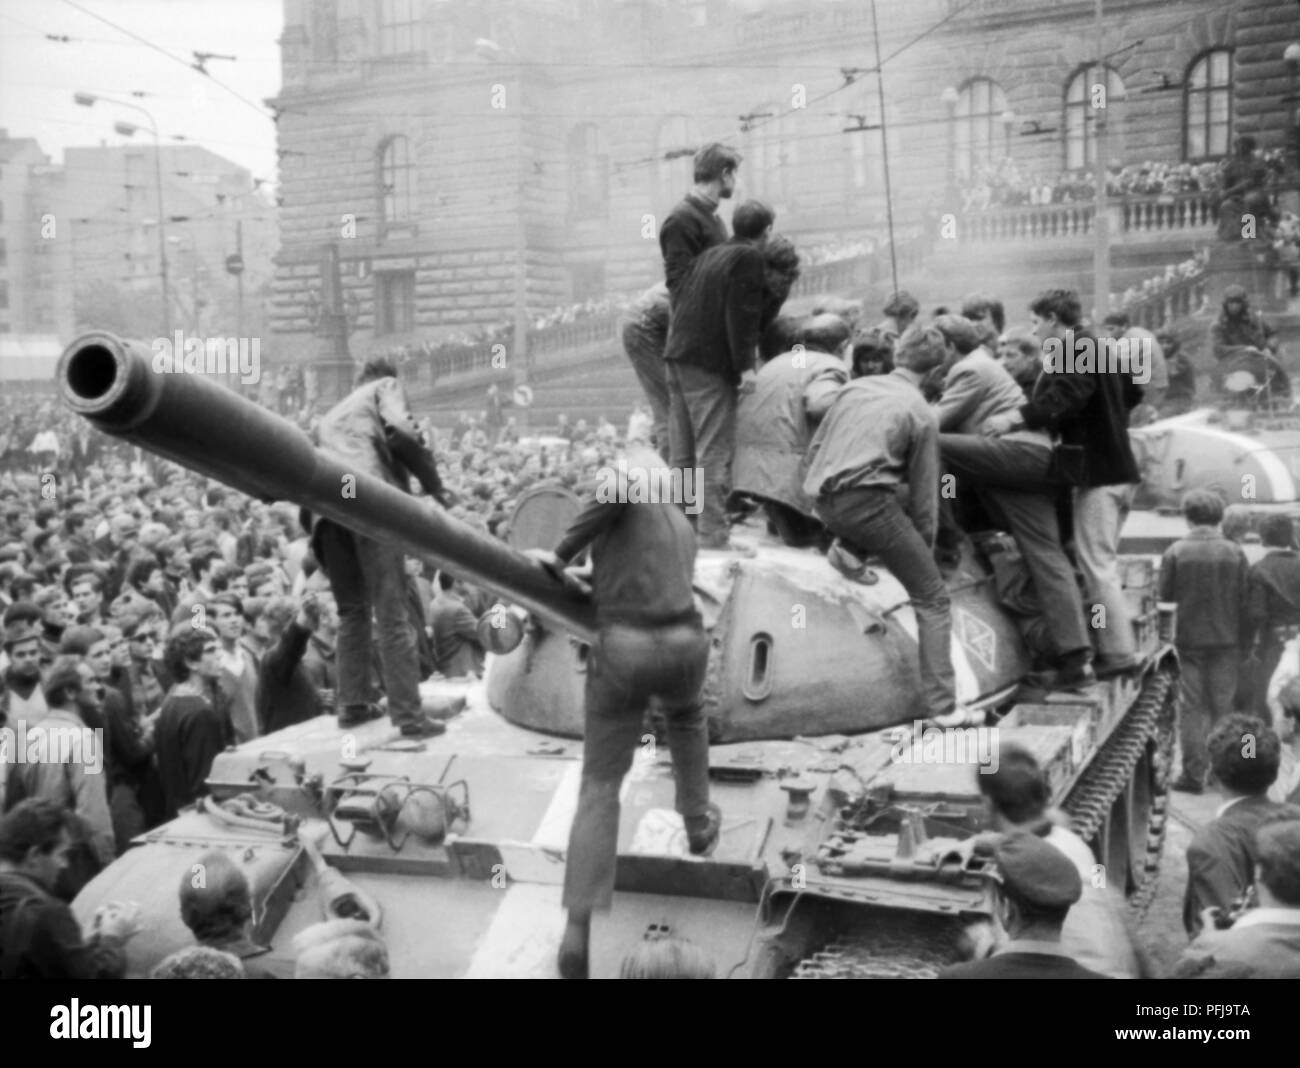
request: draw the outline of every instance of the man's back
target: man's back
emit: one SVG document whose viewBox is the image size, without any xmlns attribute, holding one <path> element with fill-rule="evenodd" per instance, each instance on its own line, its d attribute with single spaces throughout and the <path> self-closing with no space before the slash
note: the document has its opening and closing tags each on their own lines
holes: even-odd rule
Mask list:
<svg viewBox="0 0 1300 1068">
<path fill-rule="evenodd" d="M 1098 886 L 1096 876 L 1101 868 L 1092 852 L 1078 835 L 1065 827 L 1053 826 L 1044 839 L 1069 858 L 1079 872 L 1083 887 L 1082 897 L 1070 909 L 1062 929 L 1061 942 L 1063 950 L 1081 966 L 1111 978 L 1137 978 L 1138 961 L 1130 938 L 1110 892 L 1104 885 Z"/>
<path fill-rule="evenodd" d="M 430 604 L 430 623 L 433 633 L 433 645 L 437 670 L 449 677 L 461 677 L 478 674 L 483 665 L 483 650 L 478 637 L 476 618 L 461 599 L 446 591 L 441 591 Z"/>
<path fill-rule="evenodd" d="M 986 959 L 953 965 L 939 973 L 938 979 L 1007 979 L 1030 980 L 1067 979 L 1103 979 L 1107 977 L 1082 966 L 1066 956 L 1054 953 L 1012 951 L 998 953 Z"/>
<path fill-rule="evenodd" d="M 978 434 L 985 421 L 992 416 L 1016 412 L 1024 402 L 1024 393 L 1004 367 L 980 348 L 964 356 L 951 367 L 945 378 L 943 397 L 935 405 L 940 431 L 945 433 Z"/>
<path fill-rule="evenodd" d="M 0 872 L 0 978 L 92 979 L 122 977 L 125 972 L 125 956 L 119 946 L 105 942 L 88 946 L 69 907 L 28 876 L 15 871 Z"/>
<path fill-rule="evenodd" d="M 763 254 L 758 248 L 744 241 L 732 241 L 709 249 L 698 257 L 675 295 L 665 359 L 688 363 L 733 381 L 738 381 L 742 372 L 750 367 L 760 334 L 765 278 Z"/>
<path fill-rule="evenodd" d="M 1247 604 L 1249 565 L 1242 548 L 1212 527 L 1195 527 L 1188 536 L 1176 542 L 1165 551 L 1160 570 L 1160 600 L 1177 602 L 1176 646 L 1187 649 L 1227 648 L 1237 646 L 1242 636 Z"/>
<path fill-rule="evenodd" d="M 187 805 L 206 792 L 205 781 L 216 755 L 222 751 L 230 737 L 229 726 L 206 698 L 174 689 L 163 702 L 156 730 L 156 752 L 167 818 L 173 818 L 181 807 Z"/>
<path fill-rule="evenodd" d="M 842 359 L 822 352 L 804 351 L 780 355 L 767 362 L 758 372 L 750 387 L 741 393 L 738 404 L 733 489 L 737 492 L 747 492 L 788 505 L 807 515 L 812 505 L 801 486 L 804 457 L 812 432 L 805 410 L 803 395 L 809 383 L 818 376 L 839 374 L 846 383 L 849 374 Z"/>
<path fill-rule="evenodd" d="M 1264 823 L 1280 819 L 1300 819 L 1300 806 L 1270 802 L 1265 795 L 1259 795 L 1236 800 L 1219 816 L 1204 825 L 1196 832 L 1187 850 L 1188 880 L 1184 904 L 1184 924 L 1189 933 L 1199 930 L 1201 910 L 1213 906 L 1227 911 L 1253 883 L 1256 856 L 1255 833 Z"/>
</svg>

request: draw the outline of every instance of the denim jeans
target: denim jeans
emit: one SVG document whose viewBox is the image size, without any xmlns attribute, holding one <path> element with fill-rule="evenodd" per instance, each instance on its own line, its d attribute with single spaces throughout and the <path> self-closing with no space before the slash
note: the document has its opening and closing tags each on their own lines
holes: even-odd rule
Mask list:
<svg viewBox="0 0 1300 1068">
<path fill-rule="evenodd" d="M 702 469 L 702 508 L 699 516 L 697 533 L 702 545 L 724 543 L 728 536 L 725 504 L 730 491 L 732 457 L 734 453 L 737 391 L 730 382 L 718 375 L 679 361 L 667 361 L 670 404 L 669 417 L 670 465 L 677 470 Z"/>
<path fill-rule="evenodd" d="M 951 615 L 949 594 L 928 546 L 902 508 L 895 490 L 883 488 L 849 489 L 818 499 L 817 510 L 831 532 L 862 552 L 876 555 L 908 592 L 917 621 L 921 688 L 928 716 L 951 714 L 955 705 L 955 676 L 951 658 Z"/>
<path fill-rule="evenodd" d="M 960 480 L 957 484 L 985 494 L 994 512 L 1000 512 L 1018 546 L 1037 593 L 1044 622 L 1058 656 L 1091 649 L 1081 590 L 1065 550 L 1054 498 L 1065 486 L 1049 476 L 1051 449 L 1033 443 L 944 433 L 940 438 L 941 455 L 948 469 Z"/>
<path fill-rule="evenodd" d="M 636 320 L 624 321 L 622 328 L 623 346 L 651 409 L 653 420 L 654 445 L 666 463 L 670 461 L 669 409 L 670 405 L 666 362 L 663 357 L 664 344 L 647 334 Z"/>
<path fill-rule="evenodd" d="M 1105 607 L 1104 626 L 1094 630 L 1097 652 L 1110 657 L 1121 658 L 1135 656 L 1137 648 L 1133 625 L 1133 612 L 1124 592 L 1118 566 L 1118 549 L 1121 530 L 1128 515 L 1136 490 L 1136 484 L 1120 484 L 1110 486 L 1079 488 L 1075 501 L 1075 546 L 1087 593 L 1092 602 Z"/>
<path fill-rule="evenodd" d="M 365 705 L 371 701 L 370 674 L 372 646 L 372 613 L 376 621 L 382 678 L 392 720 L 397 726 L 420 718 L 419 671 L 416 639 L 407 604 L 404 553 L 400 548 L 365 538 L 328 521 L 321 521 L 316 539 L 323 557 L 321 563 L 328 577 L 337 605 L 339 621 L 336 643 L 339 707 Z"/>
<path fill-rule="evenodd" d="M 1212 649 L 1179 649 L 1181 706 L 1179 712 L 1179 729 L 1184 777 L 1203 783 L 1208 767 L 1207 739 L 1214 726 L 1231 712 L 1238 679 L 1239 658 L 1238 649 L 1229 647 Z"/>
<path fill-rule="evenodd" d="M 697 621 L 654 628 L 610 624 L 600 629 L 587 661 L 584 751 L 580 791 L 567 851 L 563 907 L 583 913 L 610 907 L 614 889 L 620 813 L 619 791 L 624 777 L 630 769 L 643 732 L 644 715 L 652 697 L 664 713 L 676 784 L 675 809 L 690 823 L 706 815 L 708 803 L 708 732 L 701 697 L 708 656 L 708 639 Z"/>
</svg>

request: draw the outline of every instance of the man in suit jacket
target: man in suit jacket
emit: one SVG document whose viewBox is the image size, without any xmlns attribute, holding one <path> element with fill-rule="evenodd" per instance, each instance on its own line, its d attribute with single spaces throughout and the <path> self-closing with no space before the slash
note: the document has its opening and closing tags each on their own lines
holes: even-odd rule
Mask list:
<svg viewBox="0 0 1300 1068">
<path fill-rule="evenodd" d="M 1256 883 L 1260 907 L 1247 911 L 1228 930 L 1217 930 L 1208 925 L 1183 955 L 1174 970 L 1174 978 L 1205 978 L 1300 979 L 1300 821 L 1288 820 L 1263 825 L 1255 835 Z"/>
<path fill-rule="evenodd" d="M 1202 929 L 1205 909 L 1216 908 L 1226 914 L 1250 891 L 1257 861 L 1256 833 L 1264 824 L 1279 820 L 1300 819 L 1300 807 L 1268 801 L 1267 793 L 1277 776 L 1280 763 L 1280 741 L 1276 732 L 1261 720 L 1240 713 L 1226 717 L 1211 733 L 1208 742 L 1212 778 L 1226 798 L 1213 820 L 1198 830 L 1187 850 L 1188 880 L 1184 908 L 1184 926 L 1193 937 Z"/>
<path fill-rule="evenodd" d="M 1070 688 L 1095 681 L 1089 663 L 1092 653 L 1081 592 L 1065 550 L 1056 503 L 1058 495 L 1068 491 L 1068 485 L 1053 471 L 1051 441 L 1046 431 L 1023 428 L 995 438 L 982 435 L 987 421 L 1018 413 L 1026 397 L 1006 368 L 979 346 L 975 329 L 967 319 L 946 314 L 935 320 L 935 327 L 944 336 L 950 360 L 942 397 L 935 406 L 939 422 L 941 457 L 960 485 L 976 490 L 1012 533 L 1033 581 L 1054 650 L 1055 687 Z M 955 532 L 950 532 L 943 547 L 951 547 Z"/>
<path fill-rule="evenodd" d="M 1010 939 L 989 958 L 950 966 L 938 974 L 941 979 L 1104 979 L 1103 975 L 1083 967 L 1068 956 L 1061 946 L 1061 932 L 1070 909 L 1082 896 L 1082 882 L 1074 863 L 1056 848 L 1034 834 L 1017 829 L 999 837 L 993 847 L 993 858 L 1000 886 L 996 894 L 996 914 Z"/>
</svg>

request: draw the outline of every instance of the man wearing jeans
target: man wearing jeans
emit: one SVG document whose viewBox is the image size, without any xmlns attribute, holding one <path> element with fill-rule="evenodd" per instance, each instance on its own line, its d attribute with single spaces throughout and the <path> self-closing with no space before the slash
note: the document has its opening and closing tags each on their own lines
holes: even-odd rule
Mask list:
<svg viewBox="0 0 1300 1068">
<path fill-rule="evenodd" d="M 656 449 L 666 461 L 670 460 L 668 423 L 670 402 L 666 368 L 664 357 L 670 318 L 670 298 L 666 283 L 657 283 L 641 295 L 620 325 L 623 347 L 650 406 L 653 420 L 653 438 Z"/>
<path fill-rule="evenodd" d="M 752 373 L 765 310 L 767 270 L 763 247 L 775 218 L 770 208 L 757 200 L 740 204 L 733 215 L 734 239 L 704 251 L 697 259 L 673 299 L 671 321 L 665 354 L 670 399 L 669 430 L 672 467 L 683 472 L 702 469 L 703 490 L 698 532 L 702 549 L 730 549 L 725 503 L 729 493 L 738 387 L 744 376 Z"/>
<path fill-rule="evenodd" d="M 338 610 L 337 652 L 340 726 L 353 726 L 372 717 L 370 682 L 372 614 L 377 622 L 382 676 L 392 722 L 404 735 L 416 737 L 443 733 L 446 725 L 421 714 L 416 640 L 407 605 L 404 551 L 400 547 L 366 538 L 325 519 L 317 518 L 312 527 L 312 547 L 329 579 Z M 318 431 L 319 448 L 406 492 L 413 474 L 425 491 L 446 506 L 435 462 L 411 414 L 393 363 L 377 356 L 363 365 L 356 390 L 323 416 Z"/>
<path fill-rule="evenodd" d="M 569 915 L 559 954 L 559 970 L 564 978 L 587 978 L 591 912 L 610 909 L 614 888 L 622 780 L 631 767 L 650 699 L 654 697 L 665 718 L 676 784 L 676 809 L 683 816 L 690 853 L 700 855 L 713 849 L 720 829 L 720 811 L 709 803 L 707 726 L 701 700 L 709 643 L 694 601 L 692 582 L 696 546 L 687 518 L 675 503 L 630 503 L 626 479 L 669 477 L 659 457 L 644 446 L 629 446 L 616 495 L 598 494 L 575 519 L 553 553 L 532 552 L 552 572 L 591 545 L 593 594 L 598 632 L 586 663 L 584 754 L 578 803 L 570 833 L 562 901 Z"/>
<path fill-rule="evenodd" d="M 810 384 L 804 396 L 808 416 L 822 422 L 810 445 L 804 491 L 816 500 L 816 510 L 830 531 L 860 552 L 877 555 L 908 592 L 917 621 L 921 686 L 927 712 L 932 718 L 952 714 L 955 704 L 955 678 L 951 658 L 951 620 L 949 595 L 932 554 L 938 516 L 939 447 L 936 416 L 919 391 L 924 374 L 941 365 L 945 357 L 944 339 L 937 330 L 913 328 L 900 338 L 892 374 L 861 377 L 841 387 L 825 375 Z"/>
<path fill-rule="evenodd" d="M 1128 437 L 1128 412 L 1141 400 L 1142 389 L 1124 369 L 1108 370 L 1096 340 L 1081 325 L 1082 313 L 1078 295 L 1072 290 L 1047 290 L 1030 304 L 1034 332 L 1043 345 L 1044 367 L 1028 399 L 1017 411 L 992 417 L 985 422 L 984 433 L 1000 437 L 1021 429 L 1045 430 L 1059 440 L 1057 471 L 1078 487 L 1073 508 L 1075 549 L 1091 602 L 1091 622 L 1098 655 L 1094 664 L 1098 674 L 1124 673 L 1139 666 L 1132 614 L 1119 576 L 1118 541 L 1140 476 Z"/>
</svg>

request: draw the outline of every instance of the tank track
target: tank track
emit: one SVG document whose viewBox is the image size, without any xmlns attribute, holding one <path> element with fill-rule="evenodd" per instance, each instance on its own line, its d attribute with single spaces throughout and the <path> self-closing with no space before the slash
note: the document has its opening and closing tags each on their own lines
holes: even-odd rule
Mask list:
<svg viewBox="0 0 1300 1068">
<path fill-rule="evenodd" d="M 881 930 L 871 934 L 837 938 L 828 945 L 798 962 L 788 978 L 795 979 L 869 979 L 874 978 L 931 979 L 957 959 L 946 932 L 927 934 L 919 930 L 906 933 Z"/>
<path fill-rule="evenodd" d="M 1123 724 L 1113 733 L 1069 795 L 1064 808 L 1070 814 L 1074 831 L 1089 843 L 1098 836 L 1112 806 L 1127 785 L 1142 755 L 1150 753 L 1154 771 L 1144 856 L 1140 869 L 1131 872 L 1137 887 L 1129 897 L 1129 908 L 1139 916 L 1149 907 L 1157 889 L 1159 867 L 1167 828 L 1169 795 L 1174 738 L 1173 723 L 1176 695 L 1175 674 L 1167 668 L 1156 671 L 1148 679 Z"/>
</svg>

